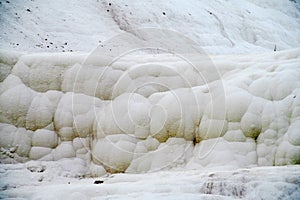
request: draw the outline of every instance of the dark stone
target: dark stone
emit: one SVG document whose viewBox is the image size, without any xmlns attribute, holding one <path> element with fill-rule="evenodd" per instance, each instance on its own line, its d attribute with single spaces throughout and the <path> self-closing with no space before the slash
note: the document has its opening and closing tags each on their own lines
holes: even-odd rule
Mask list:
<svg viewBox="0 0 300 200">
<path fill-rule="evenodd" d="M 95 179 L 94 184 L 101 184 L 105 182 L 101 180 L 100 180 L 96 180 Z"/>
</svg>

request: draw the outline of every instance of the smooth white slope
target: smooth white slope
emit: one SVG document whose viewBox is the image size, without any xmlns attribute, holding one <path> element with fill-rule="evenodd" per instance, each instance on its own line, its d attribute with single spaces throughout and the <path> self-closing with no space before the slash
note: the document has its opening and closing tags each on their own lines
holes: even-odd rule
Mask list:
<svg viewBox="0 0 300 200">
<path fill-rule="evenodd" d="M 272 52 L 276 44 L 277 50 L 284 50 L 300 46 L 300 15 L 298 1 L 280 0 L 266 1 L 262 0 L 206 1 L 198 1 L 190 0 L 184 1 L 176 0 L 158 1 L 154 0 L 142 1 L 136 0 L 128 2 L 123 0 L 88 0 L 84 1 L 76 0 L 45 1 L 41 0 L 29 1 L 15 0 L 17 1 L 1 1 L 0 8 L 0 49 L 40 52 L 74 51 L 91 51 L 104 41 L 117 34 L 128 31 L 134 33 L 134 29 L 149 27 L 175 30 L 195 41 L 209 53 L 216 54 L 259 52 Z"/>
<path fill-rule="evenodd" d="M 0 177 L 1 181 L 0 186 L 1 189 L 0 198 L 50 199 L 138 199 L 162 199 L 166 200 L 203 199 L 247 199 L 251 200 L 264 199 L 271 199 L 294 200 L 298 199 L 300 194 L 300 175 L 299 166 L 267 167 L 233 170 L 225 170 L 222 168 L 212 171 L 195 170 L 191 171 L 177 171 L 161 172 L 142 174 L 115 174 L 95 179 L 89 178 L 73 178 L 82 176 L 82 164 L 76 160 L 64 160 L 59 162 L 31 162 L 27 164 L 4 165 L 0 165 Z M 95 180 L 103 180 L 104 184 L 93 184 Z"/>
</svg>

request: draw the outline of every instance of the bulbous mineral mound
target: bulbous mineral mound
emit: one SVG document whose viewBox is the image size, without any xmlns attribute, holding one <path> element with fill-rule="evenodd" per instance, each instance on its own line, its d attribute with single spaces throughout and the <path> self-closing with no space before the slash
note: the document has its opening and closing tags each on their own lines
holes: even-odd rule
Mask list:
<svg viewBox="0 0 300 200">
<path fill-rule="evenodd" d="M 165 53 L 128 54 L 107 65 L 101 59 L 88 63 L 88 54 L 70 53 L 16 54 L 9 52 L 1 52 L 0 115 L 0 132 L 1 162 L 24 162 L 30 160 L 56 161 L 65 158 L 78 158 L 84 160 L 89 168 L 86 174 L 101 175 L 107 172 L 122 172 L 139 173 L 181 167 L 190 169 L 220 166 L 237 167 L 300 164 L 300 48 L 287 51 L 248 55 L 210 56 L 210 61 L 203 61 L 193 54 L 186 55 L 193 65 L 180 57 Z"/>
</svg>

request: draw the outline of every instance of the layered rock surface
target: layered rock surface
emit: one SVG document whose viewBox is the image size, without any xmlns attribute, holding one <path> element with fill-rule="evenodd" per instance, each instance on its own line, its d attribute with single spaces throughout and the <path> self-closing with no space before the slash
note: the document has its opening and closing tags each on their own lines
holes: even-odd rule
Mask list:
<svg viewBox="0 0 300 200">
<path fill-rule="evenodd" d="M 194 66 L 174 55 L 165 54 L 143 55 L 127 55 L 108 65 L 103 65 L 102 60 L 95 60 L 91 65 L 86 62 L 88 55 L 75 53 L 65 54 L 38 54 L 18 55 L 11 53 L 1 53 L 1 62 L 5 69 L 1 71 L 0 96 L 0 132 L 1 162 L 22 162 L 30 160 L 57 160 L 76 157 L 84 160 L 90 168 L 87 174 L 98 175 L 108 172 L 122 172 L 139 173 L 179 167 L 185 167 L 189 169 L 220 166 L 236 167 L 296 164 L 300 162 L 300 49 L 288 51 L 249 55 L 213 56 L 209 62 L 189 54 L 188 59 L 193 61 Z"/>
</svg>

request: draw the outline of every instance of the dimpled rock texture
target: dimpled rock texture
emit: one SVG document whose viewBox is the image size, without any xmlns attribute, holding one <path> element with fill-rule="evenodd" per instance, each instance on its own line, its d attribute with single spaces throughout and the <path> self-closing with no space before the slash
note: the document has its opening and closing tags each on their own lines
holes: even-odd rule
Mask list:
<svg viewBox="0 0 300 200">
<path fill-rule="evenodd" d="M 239 56 L 210 56 L 217 70 L 210 72 L 206 63 L 196 61 L 198 74 L 206 74 L 204 78 L 199 76 L 187 63 L 169 55 L 130 55 L 116 61 L 109 66 L 104 66 L 99 59 L 90 67 L 82 64 L 88 55 L 75 53 L 67 54 L 41 54 L 15 55 L 1 52 L 1 61 L 14 60 L 5 64 L 8 70 L 1 73 L 0 94 L 0 134 L 1 162 L 36 160 L 57 160 L 76 157 L 84 160 L 90 167 L 89 173 L 94 176 L 109 172 L 123 172 L 138 173 L 179 167 L 194 168 L 221 166 L 243 167 L 252 166 L 266 166 L 296 164 L 300 164 L 300 48 L 288 51 Z"/>
</svg>

